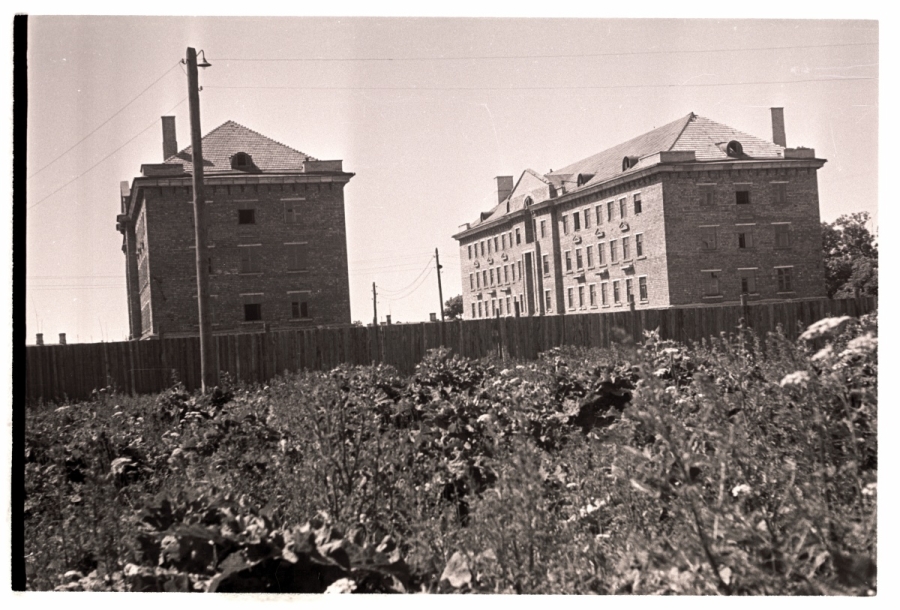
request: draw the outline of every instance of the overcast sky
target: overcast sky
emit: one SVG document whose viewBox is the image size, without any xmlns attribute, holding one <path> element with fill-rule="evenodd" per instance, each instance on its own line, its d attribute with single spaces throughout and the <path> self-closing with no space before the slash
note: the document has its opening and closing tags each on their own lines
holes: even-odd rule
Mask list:
<svg viewBox="0 0 900 610">
<path fill-rule="evenodd" d="M 450 235 L 496 203 L 494 176 L 559 168 L 692 112 L 771 140 L 770 106 L 784 106 L 788 146 L 809 146 L 829 162 L 818 173 L 821 218 L 829 222 L 845 212 L 868 211 L 878 219 L 878 22 L 872 21 L 441 19 L 336 18 L 32 17 L 29 22 L 28 200 L 26 337 L 42 331 L 49 343 L 66 331 L 70 342 L 124 340 L 128 333 L 122 236 L 115 229 L 120 181 L 132 182 L 142 164 L 162 161 L 160 115 L 175 115 L 179 149 L 190 144 L 186 77 L 180 62 L 188 45 L 203 50 L 212 66 L 200 73 L 202 133 L 231 120 L 320 159 L 343 159 L 345 170 L 356 174 L 345 190 L 352 319 L 367 322 L 372 318 L 372 281 L 379 286 L 378 312 L 399 321 L 422 321 L 439 309 L 433 250 L 440 249 L 444 299 L 461 292 L 458 248 Z"/>
</svg>

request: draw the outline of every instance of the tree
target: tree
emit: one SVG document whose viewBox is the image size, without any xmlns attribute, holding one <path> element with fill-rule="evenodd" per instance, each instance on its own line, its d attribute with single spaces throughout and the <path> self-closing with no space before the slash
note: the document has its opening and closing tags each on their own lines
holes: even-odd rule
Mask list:
<svg viewBox="0 0 900 610">
<path fill-rule="evenodd" d="M 825 264 L 826 286 L 828 298 L 844 298 L 858 296 L 877 296 L 878 288 L 878 249 L 875 239 L 866 226 L 870 220 L 869 212 L 860 212 L 841 216 L 832 223 L 822 223 L 823 250 Z"/>
<path fill-rule="evenodd" d="M 463 312 L 463 302 L 461 294 L 448 299 L 445 303 L 444 312 L 445 319 L 452 320 L 461 319 Z"/>
</svg>

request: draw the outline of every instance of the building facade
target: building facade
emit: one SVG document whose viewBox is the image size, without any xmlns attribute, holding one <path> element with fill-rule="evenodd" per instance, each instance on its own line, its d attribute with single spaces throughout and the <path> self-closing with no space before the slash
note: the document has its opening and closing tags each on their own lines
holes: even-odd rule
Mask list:
<svg viewBox="0 0 900 610">
<path fill-rule="evenodd" d="M 825 290 L 816 171 L 826 163 L 809 148 L 787 148 L 782 108 L 772 108 L 773 142 L 766 141 L 692 114 L 557 171 L 542 175 L 526 169 L 515 183 L 510 176 L 497 177 L 497 205 L 457 232 L 462 266 L 464 317 L 471 318 L 518 315 L 553 315 L 615 310 L 619 308 L 656 308 L 738 302 L 743 294 L 752 302 L 824 297 Z"/>
<path fill-rule="evenodd" d="M 257 133 L 230 120 L 202 138 L 208 235 L 208 258 L 210 311 L 213 333 L 223 333 L 350 323 L 349 287 L 343 188 L 354 174 L 343 172 L 341 161 L 321 161 Z M 131 339 L 199 334 L 196 275 L 191 148 L 177 152 L 174 117 L 163 117 L 163 163 L 141 165 L 141 175 L 122 185 L 117 230 L 123 233 Z"/>
</svg>

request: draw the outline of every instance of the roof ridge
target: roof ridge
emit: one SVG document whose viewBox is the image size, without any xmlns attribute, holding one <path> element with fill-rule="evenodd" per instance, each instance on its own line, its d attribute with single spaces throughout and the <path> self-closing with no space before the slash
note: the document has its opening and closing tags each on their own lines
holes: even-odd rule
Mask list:
<svg viewBox="0 0 900 610">
<path fill-rule="evenodd" d="M 687 116 L 685 121 L 681 129 L 676 137 L 675 137 L 667 150 L 670 151 L 673 149 L 680 139 L 688 125 L 698 116 L 692 110 Z"/>
</svg>

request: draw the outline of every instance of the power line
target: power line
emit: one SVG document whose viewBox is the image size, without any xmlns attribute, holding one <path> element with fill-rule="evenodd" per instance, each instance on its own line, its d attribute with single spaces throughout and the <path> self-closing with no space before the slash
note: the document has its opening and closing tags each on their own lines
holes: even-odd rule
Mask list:
<svg viewBox="0 0 900 610">
<path fill-rule="evenodd" d="M 32 205 L 28 206 L 27 210 L 31 210 L 85 175 L 133 141 L 154 126 L 161 120 L 157 118 L 154 122 L 120 146 L 104 157 L 92 166 L 64 184 L 49 194 Z M 171 112 L 187 99 L 186 97 L 165 113 L 167 114 Z"/>
<path fill-rule="evenodd" d="M 108 123 L 125 109 L 171 72 L 177 66 L 181 64 L 178 62 L 170 68 L 152 83 L 113 114 L 102 123 L 51 161 L 26 178 L 29 180 L 34 177 L 45 169 L 52 165 L 58 160 L 64 156 Z"/>
<path fill-rule="evenodd" d="M 364 61 L 381 62 L 417 61 L 499 60 L 518 59 L 543 59 L 632 56 L 644 55 L 741 52 L 823 48 L 869 46 L 877 46 L 877 42 L 869 43 L 842 43 L 811 45 L 801 45 L 737 48 L 662 50 L 656 50 L 591 53 L 543 55 L 459 56 L 382 57 L 362 58 L 337 58 L 321 57 L 299 58 L 218 58 L 218 61 L 251 62 L 331 62 Z"/>
<path fill-rule="evenodd" d="M 205 89 L 239 90 L 244 89 L 260 90 L 264 89 L 275 90 L 372 90 L 403 91 L 407 90 L 420 91 L 470 91 L 493 90 L 499 91 L 544 90 L 550 91 L 561 90 L 603 90 L 626 89 L 661 88 L 739 86 L 770 85 L 783 85 L 818 82 L 854 81 L 877 80 L 877 77 L 840 77 L 838 78 L 802 79 L 786 81 L 758 81 L 723 83 L 646 84 L 634 85 L 561 86 L 520 86 L 504 87 L 488 86 L 484 87 L 434 86 L 423 87 L 411 86 L 234 86 L 206 86 Z"/>
<path fill-rule="evenodd" d="M 417 285 L 405 294 L 401 296 L 402 295 L 397 295 L 392 298 L 386 297 L 386 300 L 390 302 L 396 302 L 407 298 L 416 292 L 420 288 L 424 285 L 426 281 L 434 270 L 429 263 L 428 273 L 423 276 Z"/>
<path fill-rule="evenodd" d="M 381 293 L 389 293 L 398 294 L 403 292 L 411 286 L 430 268 L 430 264 L 433 257 L 430 257 L 426 265 L 422 270 L 410 284 L 400 289 L 396 290 L 384 289 L 382 286 Z"/>
</svg>

